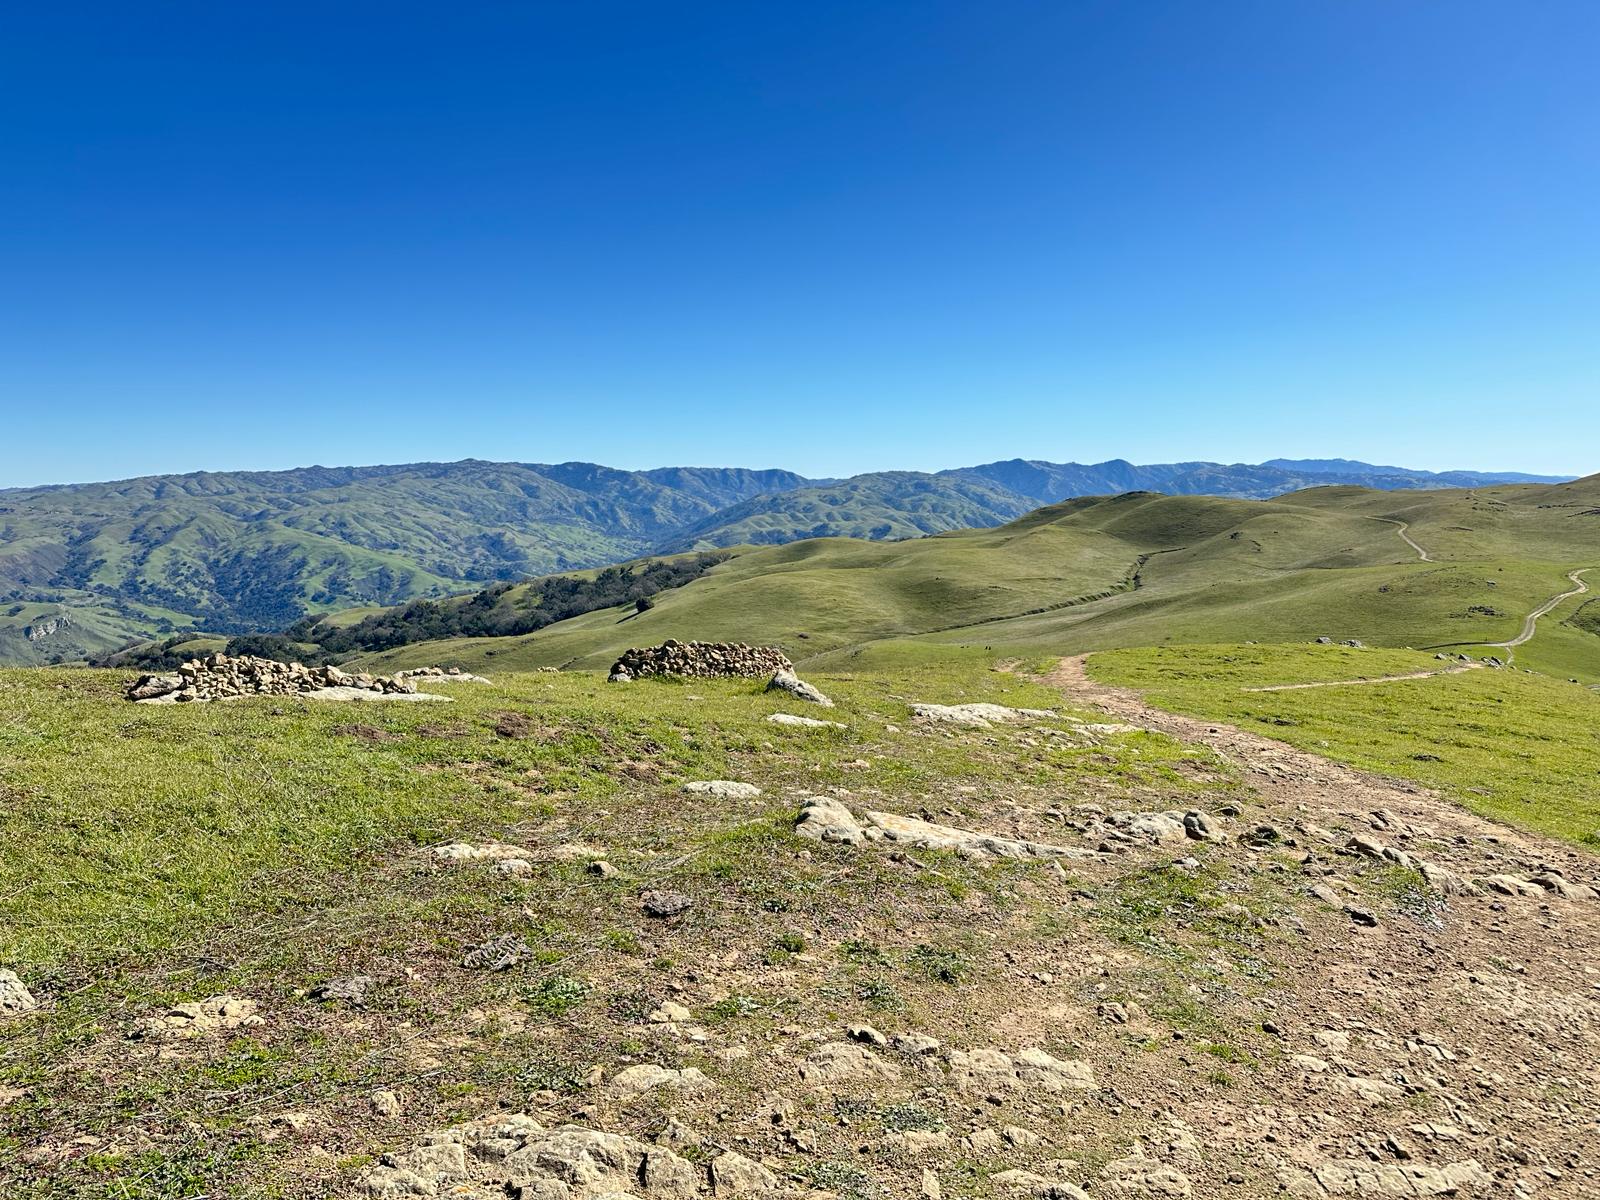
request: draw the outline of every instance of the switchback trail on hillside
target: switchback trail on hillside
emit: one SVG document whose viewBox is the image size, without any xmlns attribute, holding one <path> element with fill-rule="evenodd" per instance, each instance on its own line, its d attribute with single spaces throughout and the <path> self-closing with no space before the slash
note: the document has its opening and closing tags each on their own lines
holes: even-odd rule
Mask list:
<svg viewBox="0 0 1600 1200">
<path fill-rule="evenodd" d="M 1587 584 L 1581 577 L 1592 568 L 1583 568 L 1568 573 L 1568 578 L 1574 583 L 1574 587 L 1549 599 L 1528 615 L 1518 636 L 1508 641 L 1482 644 L 1498 648 L 1513 649 L 1528 642 L 1535 634 L 1538 620 L 1545 616 L 1566 599 L 1589 592 Z"/>
</svg>

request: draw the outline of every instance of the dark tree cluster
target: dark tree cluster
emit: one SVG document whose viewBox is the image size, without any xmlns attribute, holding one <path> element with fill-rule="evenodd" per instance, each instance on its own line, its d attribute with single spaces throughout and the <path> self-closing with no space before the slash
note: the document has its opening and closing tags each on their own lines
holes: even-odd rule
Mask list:
<svg viewBox="0 0 1600 1200">
<path fill-rule="evenodd" d="M 656 593 L 684 585 L 727 558 L 727 554 L 703 553 L 697 556 L 601 569 L 591 577 L 558 574 L 533 581 L 519 595 L 506 600 L 515 585 L 501 582 L 464 600 L 421 600 L 368 617 L 344 628 L 327 625 L 318 617 L 309 617 L 289 627 L 283 636 L 290 642 L 315 642 L 325 655 L 385 650 L 417 642 L 448 638 L 493 637 L 528 634 L 553 623 L 614 606 L 633 605 L 639 613 L 649 608 Z"/>
</svg>

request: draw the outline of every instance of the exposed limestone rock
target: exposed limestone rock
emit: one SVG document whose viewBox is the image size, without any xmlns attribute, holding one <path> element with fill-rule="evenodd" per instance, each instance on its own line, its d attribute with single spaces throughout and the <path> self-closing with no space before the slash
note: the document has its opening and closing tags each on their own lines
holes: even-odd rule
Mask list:
<svg viewBox="0 0 1600 1200">
<path fill-rule="evenodd" d="M 817 688 L 801 679 L 791 670 L 780 670 L 774 674 L 767 687 L 767 692 L 778 691 L 784 692 L 799 700 L 825 707 L 833 707 L 833 702 Z"/>
<path fill-rule="evenodd" d="M 913 703 L 911 709 L 914 718 L 925 723 L 986 727 L 996 724 L 1011 724 L 1053 718 L 1058 714 L 1046 710 L 1011 708 L 990 703 L 974 703 L 950 706 L 924 703 Z"/>
<path fill-rule="evenodd" d="M 395 673 L 393 678 L 400 682 L 420 680 L 487 684 L 491 681 L 484 677 L 466 672 L 455 666 L 444 668 L 435 666 L 402 670 Z"/>
<path fill-rule="evenodd" d="M 1113 1194 L 1142 1197 L 1189 1197 L 1192 1193 L 1192 1184 L 1181 1171 L 1152 1159 L 1136 1155 L 1108 1163 L 1100 1173 L 1101 1179 Z"/>
<path fill-rule="evenodd" d="M 359 1185 L 364 1194 L 374 1198 L 520 1195 L 526 1200 L 620 1200 L 623 1196 L 645 1200 L 694 1200 L 704 1179 L 701 1170 L 666 1147 L 649 1145 L 627 1136 L 571 1125 L 548 1129 L 527 1115 L 494 1117 L 424 1136 L 412 1150 L 386 1156 L 362 1176 Z"/>
<path fill-rule="evenodd" d="M 468 843 L 457 842 L 431 848 L 432 855 L 443 860 L 462 862 L 478 861 L 531 860 L 534 856 L 533 852 L 523 847 L 504 843 L 490 842 L 476 845 Z"/>
<path fill-rule="evenodd" d="M 1456 1195 L 1465 1188 L 1493 1188 L 1494 1181 L 1477 1160 L 1454 1162 L 1438 1167 L 1407 1163 L 1375 1163 L 1367 1160 L 1341 1159 L 1321 1164 L 1313 1169 L 1312 1176 L 1325 1194 L 1332 1196 L 1423 1197 Z"/>
<path fill-rule="evenodd" d="M 32 1011 L 38 1008 L 38 1003 L 21 979 L 14 971 L 7 969 L 0 969 L 0 1014 L 18 1014 Z"/>
<path fill-rule="evenodd" d="M 725 1151 L 710 1161 L 708 1174 L 713 1194 L 717 1196 L 748 1196 L 770 1191 L 777 1186 L 778 1179 L 770 1170 L 734 1151 Z"/>
<path fill-rule="evenodd" d="M 135 1026 L 130 1036 L 136 1039 L 159 1040 L 178 1038 L 196 1038 L 243 1027 L 260 1026 L 265 1019 L 258 1015 L 256 1001 L 224 994 L 210 997 L 199 1001 L 177 1004 L 161 1015 L 141 1019 Z"/>
<path fill-rule="evenodd" d="M 900 1068 L 891 1062 L 878 1056 L 864 1045 L 850 1042 L 831 1042 L 820 1047 L 801 1065 L 800 1074 L 805 1081 L 815 1083 L 832 1083 L 850 1080 L 894 1080 L 899 1078 Z"/>
<path fill-rule="evenodd" d="M 740 643 L 704 643 L 693 641 L 686 643 L 671 638 L 658 647 L 632 648 L 622 654 L 611 669 L 611 679 L 621 676 L 630 679 L 648 675 L 669 675 L 699 677 L 773 676 L 781 672 L 792 672 L 792 663 L 777 647 L 753 647 Z"/>
<path fill-rule="evenodd" d="M 765 719 L 770 723 L 792 727 L 844 729 L 848 726 L 838 722 L 816 719 L 785 713 L 775 713 L 770 715 Z"/>
<path fill-rule="evenodd" d="M 721 780 L 713 781 L 697 781 L 685 783 L 681 790 L 687 793 L 705 795 L 721 799 L 751 799 L 762 795 L 762 789 L 749 783 Z"/>
<path fill-rule="evenodd" d="M 989 835 L 890 813 L 867 811 L 866 816 L 872 827 L 865 835 L 870 839 L 887 841 L 914 848 L 953 851 L 974 856 L 990 856 L 1006 858 L 1039 858 L 1076 857 L 1085 854 L 1081 849 Z"/>
<path fill-rule="evenodd" d="M 365 673 L 349 674 L 333 666 L 310 667 L 247 655 L 230 657 L 221 653 L 183 663 L 175 673 L 143 675 L 127 689 L 126 698 L 139 703 L 172 703 L 208 701 L 251 695 L 305 695 L 341 688 L 341 699 L 358 692 L 383 696 L 416 695 L 416 685 L 403 678 L 377 676 Z"/>
<path fill-rule="evenodd" d="M 1080 1060 L 1059 1060 L 1039 1048 L 1027 1048 L 1014 1055 L 991 1047 L 969 1051 L 952 1051 L 949 1056 L 952 1082 L 962 1090 L 972 1092 L 998 1092 L 1010 1090 L 1053 1093 L 1097 1087 L 1092 1065 Z"/>
<path fill-rule="evenodd" d="M 806 800 L 797 818 L 796 833 L 800 836 L 819 841 L 855 845 L 865 841 L 865 832 L 848 807 L 836 799 L 817 797 Z"/>
<path fill-rule="evenodd" d="M 614 1099 L 627 1100 L 661 1088 L 694 1096 L 710 1090 L 715 1086 L 699 1069 L 692 1067 L 677 1071 L 652 1064 L 637 1064 L 620 1070 L 609 1082 L 606 1090 Z"/>
</svg>

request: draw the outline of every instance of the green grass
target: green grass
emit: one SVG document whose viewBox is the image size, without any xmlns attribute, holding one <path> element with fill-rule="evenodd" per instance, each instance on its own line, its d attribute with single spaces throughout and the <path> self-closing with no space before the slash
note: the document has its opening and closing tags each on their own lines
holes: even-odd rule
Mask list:
<svg viewBox="0 0 1600 1200">
<path fill-rule="evenodd" d="M 1153 703 L 1172 710 L 1235 723 L 1345 763 L 1426 783 L 1483 815 L 1600 848 L 1600 762 L 1593 735 L 1600 726 L 1600 693 L 1543 674 L 1485 669 L 1413 681 L 1264 693 L 1244 688 L 1321 679 L 1353 679 L 1445 667 L 1428 654 L 1301 645 L 1273 646 L 1192 646 L 1125 650 L 1093 655 L 1088 666 L 1096 679 L 1141 690 Z"/>
<path fill-rule="evenodd" d="M 1167 739 L 1135 734 L 1094 747 L 1059 747 L 1029 728 L 958 732 L 910 727 L 909 699 L 980 700 L 1049 708 L 1059 695 L 970 653 L 924 654 L 872 673 L 819 676 L 848 729 L 819 735 L 771 726 L 763 717 L 794 706 L 762 692 L 762 680 L 645 681 L 622 689 L 582 674 L 505 676 L 492 685 L 453 685 L 453 705 L 334 705 L 270 698 L 206 705 L 142 708 L 121 700 L 122 673 L 0 670 L 0 962 L 17 967 L 49 1008 L 0 1028 L 0 1087 L 26 1089 L 27 1098 L 5 1104 L 0 1187 L 29 1174 L 56 1189 L 21 1194 L 262 1194 L 289 1169 L 297 1139 L 263 1141 L 252 1117 L 296 1106 L 360 1113 L 372 1088 L 399 1084 L 408 1094 L 408 1116 L 433 1128 L 540 1091 L 572 1092 L 595 1065 L 625 1058 L 680 1061 L 643 1020 L 675 981 L 739 944 L 771 969 L 825 976 L 830 1008 L 853 1019 L 908 1022 L 942 1004 L 966 1005 L 1001 951 L 992 938 L 964 940 L 973 908 L 1012 912 L 1018 878 L 1038 868 L 918 854 L 921 867 L 801 841 L 792 832 L 796 791 L 848 786 L 904 812 L 942 794 L 979 822 L 990 805 L 1137 802 L 1153 789 L 1185 786 L 1175 767 L 1194 751 Z M 245 1036 L 168 1056 L 130 1053 L 124 1035 L 134 1019 L 171 1003 L 226 992 L 256 998 L 270 1020 Z M 578 862 L 537 862 L 535 881 L 514 880 L 482 865 L 437 866 L 420 848 L 457 837 L 544 846 L 582 840 L 605 845 L 620 874 L 603 879 Z M 159 1151 L 71 1159 L 43 1175 L 14 1156 L 59 1128 L 98 1137 L 130 1124 L 187 1134 L 159 1139 Z M 745 985 L 695 1005 L 700 1020 L 758 1034 L 810 1011 L 791 996 Z M 463 948 L 507 932 L 526 940 L 534 956 L 504 975 L 461 970 Z M 470 1043 L 444 1075 L 410 1066 L 403 1050 L 432 1028 L 459 1039 L 465 1021 Z M 369 1013 L 307 999 L 305 988 L 350 973 L 374 976 Z M 697 906 L 672 926 L 643 918 L 636 895 L 646 884 L 689 891 Z M 688 798 L 678 785 L 692 778 L 753 779 L 767 794 L 748 804 Z M 319 1135 L 338 1159 L 360 1164 L 377 1135 L 361 1124 Z M 535 717 L 529 737 L 504 737 L 495 731 L 507 710 Z M 828 932 L 863 929 L 864 944 L 836 953 Z M 287 1183 L 283 1195 L 327 1194 Z"/>
<path fill-rule="evenodd" d="M 1391 493 L 1325 487 L 1267 502 L 1145 494 L 1071 501 L 1033 512 L 1005 526 L 887 544 L 832 538 L 750 551 L 663 597 L 650 613 L 606 609 L 521 637 L 429 641 L 362 660 L 377 669 L 451 662 L 486 673 L 551 665 L 603 670 L 623 648 L 673 638 L 776 643 L 807 669 L 856 669 L 859 654 L 903 642 L 972 647 L 1028 657 L 1144 645 L 1355 638 L 1376 646 L 1467 649 L 1516 636 L 1526 614 L 1568 585 L 1567 571 L 1600 562 L 1600 521 L 1581 506 L 1600 486 L 1593 480 L 1563 488 L 1493 488 L 1493 495 L 1455 491 Z M 1520 657 L 1544 670 L 1600 682 L 1600 634 L 1562 622 L 1578 605 L 1574 602 L 1548 617 Z M 1396 534 L 1403 519 L 1438 561 L 1424 562 Z"/>
</svg>

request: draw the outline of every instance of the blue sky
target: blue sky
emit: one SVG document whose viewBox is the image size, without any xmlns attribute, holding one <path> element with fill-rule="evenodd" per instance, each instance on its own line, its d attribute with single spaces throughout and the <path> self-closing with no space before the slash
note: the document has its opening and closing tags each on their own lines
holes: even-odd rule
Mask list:
<svg viewBox="0 0 1600 1200">
<path fill-rule="evenodd" d="M 0 486 L 171 471 L 466 458 L 783 466 L 813 474 L 959 465 L 1000 458 L 1252 461 L 1271 456 L 1346 456 L 1411 465 L 1590 473 L 1600 466 L 1600 4 L 1375 0 L 634 4 L 586 3 L 16 5 L 0 45 Z"/>
</svg>

